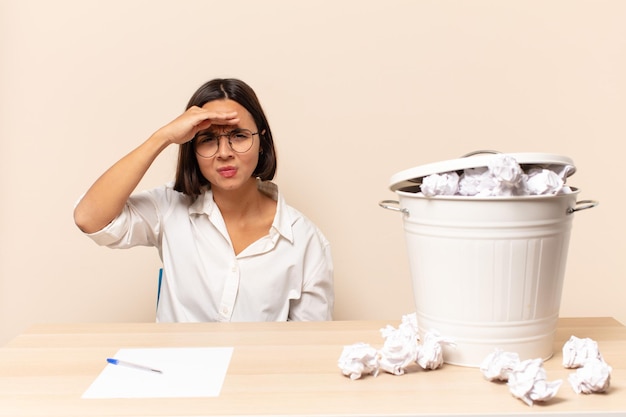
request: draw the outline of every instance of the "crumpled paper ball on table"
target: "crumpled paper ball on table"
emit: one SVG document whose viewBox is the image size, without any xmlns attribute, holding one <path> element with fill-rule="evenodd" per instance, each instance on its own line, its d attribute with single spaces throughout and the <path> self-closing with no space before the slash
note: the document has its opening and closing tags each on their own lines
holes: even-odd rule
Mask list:
<svg viewBox="0 0 626 417">
<path fill-rule="evenodd" d="M 506 352 L 501 349 L 495 349 L 494 352 L 490 353 L 483 361 L 480 366 L 480 369 L 486 379 L 490 381 L 508 381 L 510 374 L 520 361 L 519 355 L 514 352 Z"/>
<path fill-rule="evenodd" d="M 418 351 L 416 362 L 424 369 L 429 370 L 434 370 L 440 368 L 444 362 L 442 344 L 454 345 L 454 342 L 450 339 L 441 336 L 436 332 L 427 332 L 424 336 L 424 340 Z"/>
<path fill-rule="evenodd" d="M 537 401 L 545 401 L 549 400 L 555 396 L 563 381 L 559 380 L 548 382 L 542 359 L 538 358 L 523 361 L 517 364 L 510 373 L 507 384 L 512 395 L 520 399 L 530 406 Z"/>
<path fill-rule="evenodd" d="M 539 359 L 530 360 L 521 362 L 517 353 L 513 352 L 505 352 L 500 349 L 496 349 L 481 362 L 480 369 L 486 379 L 492 381 L 506 381 L 512 394 L 530 405 L 535 401 L 545 401 L 554 397 L 562 381 L 547 382 L 545 371 L 542 367 L 543 360 Z M 568 379 L 575 392 L 587 394 L 598 392 L 604 392 L 610 387 L 610 376 L 612 369 L 604 360 L 599 350 L 597 342 L 589 338 L 582 339 L 572 335 L 562 348 L 563 356 L 562 363 L 565 368 L 575 368 L 577 372 L 570 374 Z"/>
<path fill-rule="evenodd" d="M 568 379 L 573 390 L 578 394 L 582 393 L 585 394 L 599 393 L 607 391 L 610 385 L 610 377 L 612 369 L 603 359 L 595 358 L 585 363 L 585 365 L 577 369 L 575 373 L 570 374 Z"/>
<path fill-rule="evenodd" d="M 573 335 L 564 345 L 562 349 L 563 358 L 562 363 L 565 368 L 577 368 L 582 367 L 585 363 L 591 359 L 601 359 L 601 356 L 597 342 L 589 338 L 579 338 Z"/>
<path fill-rule="evenodd" d="M 588 394 L 599 392 L 604 392 L 610 387 L 610 377 L 612 369 L 604 360 L 599 350 L 597 342 L 589 338 L 579 338 L 572 335 L 569 340 L 565 343 L 562 350 L 563 356 L 563 367 L 578 370 L 570 375 L 568 379 L 574 391 L 579 394 L 581 393 Z"/>
<path fill-rule="evenodd" d="M 365 343 L 356 343 L 352 345 L 345 346 L 338 361 L 338 365 L 344 375 L 349 377 L 353 380 L 361 378 L 362 375 L 370 374 L 377 375 L 379 371 L 378 354 L 377 350 Z"/>
<path fill-rule="evenodd" d="M 521 361 L 518 354 L 514 352 L 507 352 L 500 349 L 496 349 L 484 359 L 480 366 L 480 370 L 485 378 L 490 381 L 506 381 L 511 394 L 515 397 L 520 399 L 530 406 L 537 401 L 546 401 L 554 397 L 563 382 L 560 380 L 548 382 L 542 359 L 533 359 Z"/>
<path fill-rule="evenodd" d="M 440 336 L 435 332 L 429 332 L 424 335 L 424 343 L 420 345 L 420 341 L 417 324 L 416 313 L 402 316 L 402 321 L 398 328 L 388 325 L 380 330 L 384 342 L 382 348 L 377 351 L 368 344 L 360 343 L 344 347 L 338 364 L 343 374 L 353 379 L 358 379 L 363 375 L 370 373 L 376 376 L 380 370 L 396 375 L 403 375 L 407 367 L 414 363 L 418 364 L 424 369 L 436 369 L 444 365 L 442 343 L 452 344 L 452 341 Z"/>
<path fill-rule="evenodd" d="M 379 361 L 381 369 L 395 375 L 402 375 L 407 367 L 416 361 L 419 347 L 418 344 L 419 338 L 416 321 L 415 324 L 406 316 L 404 316 L 401 324 L 397 329 L 392 326 L 388 325 L 380 330 L 381 334 L 385 340 L 383 346 L 379 352 Z"/>
</svg>

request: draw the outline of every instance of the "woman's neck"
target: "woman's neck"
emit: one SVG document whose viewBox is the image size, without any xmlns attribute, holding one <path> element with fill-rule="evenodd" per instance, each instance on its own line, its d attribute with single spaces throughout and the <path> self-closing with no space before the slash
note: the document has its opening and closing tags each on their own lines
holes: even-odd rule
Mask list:
<svg viewBox="0 0 626 417">
<path fill-rule="evenodd" d="M 275 201 L 258 190 L 256 180 L 253 179 L 237 190 L 230 190 L 216 189 L 213 193 L 214 201 L 219 208 L 225 223 L 235 254 L 239 254 L 251 244 L 269 233 L 277 210 Z"/>
<path fill-rule="evenodd" d="M 241 187 L 235 190 L 213 189 L 213 198 L 223 215 L 242 217 L 259 209 L 263 196 L 258 189 L 256 179 L 252 178 Z"/>
</svg>

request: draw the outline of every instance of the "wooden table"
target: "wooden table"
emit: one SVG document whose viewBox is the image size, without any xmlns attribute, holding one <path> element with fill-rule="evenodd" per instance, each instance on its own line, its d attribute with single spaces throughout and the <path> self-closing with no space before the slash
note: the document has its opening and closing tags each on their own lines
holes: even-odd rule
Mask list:
<svg viewBox="0 0 626 417">
<path fill-rule="evenodd" d="M 299 416 L 380 416 L 509 415 L 626 415 L 626 328 L 613 318 L 562 318 L 559 322 L 555 343 L 555 356 L 544 364 L 549 380 L 564 379 L 556 398 L 546 403 L 538 403 L 531 407 L 511 396 L 505 384 L 485 381 L 478 369 L 448 365 L 436 371 L 423 371 L 417 365 L 402 376 L 382 374 L 353 381 L 341 374 L 337 362 L 344 345 L 365 341 L 378 349 L 384 341 L 378 330 L 388 324 L 397 326 L 399 321 L 356 321 L 267 323 L 129 324 L 71 324 L 37 325 L 0 348 L 0 417 L 40 416 L 86 417 L 95 416 L 251 416 L 264 415 Z M 120 348 L 145 347 L 205 347 L 232 346 L 234 351 L 220 397 L 214 398 L 168 399 L 80 399 L 83 393 L 105 367 L 104 358 L 114 355 Z M 596 340 L 605 359 L 613 368 L 609 393 L 587 395 L 574 393 L 566 379 L 572 371 L 561 366 L 563 344 L 572 334 Z"/>
</svg>

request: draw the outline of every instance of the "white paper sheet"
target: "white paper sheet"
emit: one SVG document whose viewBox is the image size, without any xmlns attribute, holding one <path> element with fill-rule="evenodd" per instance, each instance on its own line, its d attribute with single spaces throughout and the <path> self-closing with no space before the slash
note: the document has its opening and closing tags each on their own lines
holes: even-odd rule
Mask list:
<svg viewBox="0 0 626 417">
<path fill-rule="evenodd" d="M 233 351 L 233 347 L 214 347 L 210 348 L 156 348 L 120 349 L 113 358 L 148 366 L 162 371 L 162 373 L 153 372 L 130 368 L 125 366 L 108 364 L 88 389 L 83 394 L 82 398 L 150 398 L 215 397 L 219 396 L 223 384 Z M 106 357 L 101 359 L 106 365 Z"/>
</svg>

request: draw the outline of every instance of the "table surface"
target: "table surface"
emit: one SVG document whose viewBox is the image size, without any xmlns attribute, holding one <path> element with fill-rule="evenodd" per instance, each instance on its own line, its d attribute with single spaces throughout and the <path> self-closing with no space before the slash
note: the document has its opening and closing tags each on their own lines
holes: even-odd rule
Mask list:
<svg viewBox="0 0 626 417">
<path fill-rule="evenodd" d="M 521 415 L 545 414 L 554 416 L 611 414 L 626 415 L 626 328 L 613 318 L 560 318 L 555 341 L 555 355 L 544 364 L 549 380 L 563 379 L 563 383 L 556 398 L 530 407 L 510 395 L 506 384 L 486 381 L 478 369 L 449 365 L 435 371 L 424 371 L 416 365 L 401 377 L 385 373 L 352 380 L 342 375 L 337 365 L 343 346 L 362 341 L 380 349 L 383 340 L 379 330 L 389 324 L 396 328 L 400 321 L 353 321 L 262 323 L 163 323 L 63 324 L 35 325 L 0 349 L 0 416 L 20 417 L 25 416 L 243 416 L 273 415 L 290 416 L 373 416 Z M 220 396 L 215 398 L 99 399 L 81 399 L 82 395 L 106 365 L 103 358 L 112 356 L 121 348 L 160 347 L 206 347 L 233 346 L 234 351 Z M 597 340 L 602 355 L 613 369 L 609 392 L 602 394 L 576 394 L 566 380 L 573 370 L 563 368 L 561 348 L 571 335 Z"/>
</svg>

